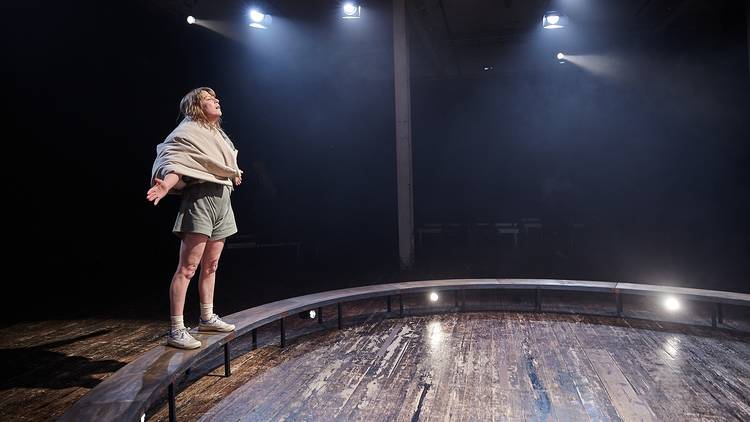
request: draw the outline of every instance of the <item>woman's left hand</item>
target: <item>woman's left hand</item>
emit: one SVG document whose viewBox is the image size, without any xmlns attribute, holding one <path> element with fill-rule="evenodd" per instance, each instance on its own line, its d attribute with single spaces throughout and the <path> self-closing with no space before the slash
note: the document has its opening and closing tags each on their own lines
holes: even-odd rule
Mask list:
<svg viewBox="0 0 750 422">
<path fill-rule="evenodd" d="M 236 186 L 239 186 L 242 182 L 242 178 L 241 176 L 237 176 L 234 178 L 234 182 Z"/>
<path fill-rule="evenodd" d="M 161 199 L 165 197 L 171 188 L 165 181 L 158 178 L 154 178 L 154 184 L 147 192 L 147 200 L 153 202 L 156 206 Z"/>
</svg>

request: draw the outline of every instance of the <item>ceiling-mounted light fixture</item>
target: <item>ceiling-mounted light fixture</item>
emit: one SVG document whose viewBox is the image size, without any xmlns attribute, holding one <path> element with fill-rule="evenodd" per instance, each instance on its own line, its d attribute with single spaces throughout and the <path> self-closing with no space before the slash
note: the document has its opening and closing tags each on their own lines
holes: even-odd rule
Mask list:
<svg viewBox="0 0 750 422">
<path fill-rule="evenodd" d="M 543 29 L 556 29 L 563 28 L 567 25 L 568 21 L 567 16 L 559 12 L 555 11 L 549 11 L 544 14 L 543 21 Z"/>
<path fill-rule="evenodd" d="M 267 29 L 271 25 L 272 19 L 271 15 L 266 14 L 261 11 L 257 9 L 251 9 L 249 12 L 250 23 L 249 26 L 254 28 L 261 29 Z"/>
<path fill-rule="evenodd" d="M 361 18 L 361 6 L 352 2 L 347 2 L 342 5 L 342 14 L 343 12 L 342 19 L 356 19 Z"/>
</svg>

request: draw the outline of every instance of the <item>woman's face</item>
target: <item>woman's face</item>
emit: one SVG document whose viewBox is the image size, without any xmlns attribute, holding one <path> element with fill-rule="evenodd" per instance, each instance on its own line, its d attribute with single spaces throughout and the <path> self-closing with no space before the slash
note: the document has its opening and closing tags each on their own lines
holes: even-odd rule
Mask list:
<svg viewBox="0 0 750 422">
<path fill-rule="evenodd" d="M 217 98 L 206 91 L 202 91 L 200 95 L 201 97 L 201 108 L 208 120 L 213 123 L 219 119 L 222 115 L 220 104 L 218 98 Z"/>
</svg>

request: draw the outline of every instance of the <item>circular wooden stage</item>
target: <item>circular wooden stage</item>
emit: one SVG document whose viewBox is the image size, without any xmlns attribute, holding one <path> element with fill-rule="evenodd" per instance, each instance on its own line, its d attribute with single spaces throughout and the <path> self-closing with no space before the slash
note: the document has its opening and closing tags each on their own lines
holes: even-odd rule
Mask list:
<svg viewBox="0 0 750 422">
<path fill-rule="evenodd" d="M 506 311 L 454 313 L 388 318 L 374 317 L 343 329 L 318 332 L 299 336 L 281 349 L 274 344 L 243 354 L 232 361 L 233 375 L 224 379 L 220 370 L 201 378 L 181 392 L 177 400 L 179 420 L 253 421 L 280 420 L 322 421 L 327 420 L 444 420 L 579 421 L 616 420 L 635 421 L 662 420 L 750 420 L 750 334 L 667 322 L 607 317 Z M 153 420 L 169 420 L 166 408 L 153 415 Z"/>
<path fill-rule="evenodd" d="M 347 302 L 342 311 L 343 329 L 337 329 L 337 304 L 323 306 L 324 322 L 286 315 L 286 347 L 279 347 L 279 320 L 257 328 L 257 349 L 248 334 L 232 340 L 230 377 L 225 375 L 221 348 L 194 363 L 176 383 L 176 416 L 178 421 L 287 420 L 317 421 L 338 420 L 389 420 L 628 421 L 659 420 L 704 421 L 750 420 L 750 308 L 742 306 L 725 305 L 719 327 L 711 327 L 712 303 L 686 302 L 678 313 L 666 313 L 658 297 L 632 296 L 625 298 L 624 317 L 618 317 L 610 296 L 601 293 L 559 292 L 544 294 L 544 311 L 538 311 L 531 292 L 466 291 L 464 308 L 456 308 L 452 291 L 441 294 L 439 302 L 430 302 L 426 293 L 404 295 L 404 315 L 385 311 L 382 297 Z M 52 420 L 83 402 L 130 363 L 163 346 L 164 321 L 90 320 L 52 321 L 13 325 L 0 329 L 0 346 L 6 365 L 0 409 L 6 421 Z M 150 405 L 144 418 L 149 421 L 169 421 L 167 397 L 163 397 Z M 143 385 L 138 377 L 116 387 L 127 389 Z"/>
</svg>

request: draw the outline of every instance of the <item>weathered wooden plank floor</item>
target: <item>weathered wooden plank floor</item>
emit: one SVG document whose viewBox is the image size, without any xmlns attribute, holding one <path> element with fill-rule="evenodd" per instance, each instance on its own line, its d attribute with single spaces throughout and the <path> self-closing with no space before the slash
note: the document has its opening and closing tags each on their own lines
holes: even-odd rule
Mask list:
<svg viewBox="0 0 750 422">
<path fill-rule="evenodd" d="M 181 384 L 177 400 L 179 420 L 539 420 L 750 420 L 750 327 L 747 309 L 728 307 L 725 325 L 746 331 L 739 332 L 633 319 L 509 311 L 452 313 L 453 296 L 446 293 L 437 306 L 445 306 L 447 314 L 385 318 L 383 299 L 344 304 L 345 318 L 360 315 L 360 323 L 335 331 L 335 306 L 325 308 L 328 331 L 308 333 L 320 328 L 315 322 L 287 317 L 288 347 L 278 348 L 278 324 L 270 324 L 259 331 L 260 349 L 251 351 L 250 338 L 237 339 L 232 346 L 232 377 L 224 378 L 220 354 L 205 361 Z M 164 341 L 165 321 L 91 319 L 71 321 L 47 321 L 19 324 L 0 329 L 1 379 L 0 415 L 4 421 L 34 421 L 54 419 L 102 379 L 148 349 Z M 559 295 L 544 297 L 544 308 L 587 313 L 612 313 L 613 305 L 595 295 Z M 491 292 L 468 292 L 467 304 L 475 308 L 533 309 L 532 298 Z M 666 317 L 649 298 L 626 299 L 626 315 L 648 318 Z M 674 318 L 709 325 L 708 307 L 698 304 Z M 419 295 L 405 297 L 406 308 L 414 313 L 436 307 Z M 148 420 L 169 420 L 165 403 L 149 411 Z M 220 367 L 207 376 L 200 376 L 214 367 Z"/>
<path fill-rule="evenodd" d="M 344 329 L 307 335 L 292 342 L 283 350 L 271 345 L 234 360 L 232 378 L 214 376 L 200 379 L 181 393 L 178 398 L 179 420 L 447 420 L 590 421 L 611 420 L 639 421 L 666 420 L 750 420 L 750 335 L 656 322 L 620 320 L 615 318 L 509 312 L 475 312 L 397 318 L 373 321 Z M 150 420 L 167 420 L 166 409 L 161 409 Z"/>
<path fill-rule="evenodd" d="M 157 344 L 166 330 L 163 322 L 135 320 L 85 319 L 61 321 L 57 320 L 17 324 L 0 330 L 0 410 L 0 418 L 4 421 L 46 421 L 60 416 L 66 409 L 107 376 L 134 359 L 144 351 Z"/>
</svg>

